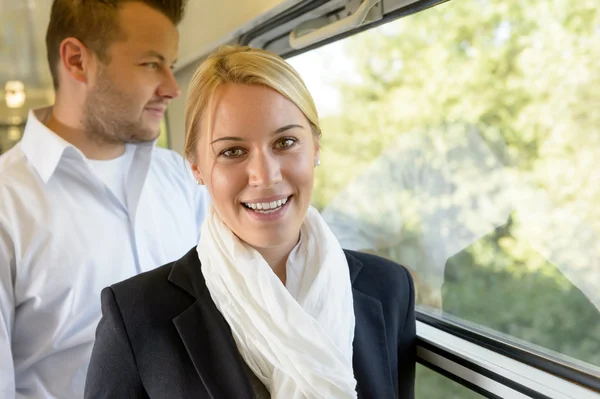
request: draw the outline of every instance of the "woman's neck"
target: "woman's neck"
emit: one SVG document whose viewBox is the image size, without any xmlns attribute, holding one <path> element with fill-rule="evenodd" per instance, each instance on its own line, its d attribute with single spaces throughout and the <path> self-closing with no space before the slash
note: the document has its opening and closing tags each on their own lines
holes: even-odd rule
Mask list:
<svg viewBox="0 0 600 399">
<path fill-rule="evenodd" d="M 287 259 L 289 255 L 290 251 L 283 252 L 277 249 L 273 248 L 265 249 L 258 250 L 269 265 L 277 277 L 280 279 L 285 287 L 286 281 L 286 267 Z"/>
<path fill-rule="evenodd" d="M 257 248 L 257 250 L 262 256 L 278 278 L 279 278 L 285 287 L 286 283 L 286 267 L 288 256 L 300 240 L 300 233 L 298 239 L 288 244 L 270 248 Z"/>
</svg>

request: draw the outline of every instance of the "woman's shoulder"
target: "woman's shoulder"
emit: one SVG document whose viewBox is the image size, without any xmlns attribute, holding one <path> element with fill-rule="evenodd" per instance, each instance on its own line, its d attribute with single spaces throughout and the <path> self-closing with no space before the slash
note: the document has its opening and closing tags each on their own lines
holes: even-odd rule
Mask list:
<svg viewBox="0 0 600 399">
<path fill-rule="evenodd" d="M 168 283 L 168 278 L 176 262 L 170 262 L 154 269 L 144 272 L 113 284 L 109 287 L 117 294 L 142 295 L 148 291 L 160 291 L 166 287 Z"/>
<path fill-rule="evenodd" d="M 159 309 L 166 310 L 164 306 L 171 307 L 176 311 L 182 306 L 188 306 L 194 299 L 192 292 L 177 284 L 178 280 L 184 280 L 189 276 L 181 276 L 182 273 L 187 273 L 193 267 L 195 248 L 178 260 L 171 262 L 116 283 L 110 286 L 117 304 L 123 313 L 129 310 L 136 312 L 153 312 Z"/>
<path fill-rule="evenodd" d="M 343 250 L 346 254 L 353 279 L 353 287 L 369 295 L 377 297 L 383 300 L 393 300 L 399 298 L 406 299 L 410 296 L 414 295 L 413 280 L 410 273 L 406 267 L 390 260 L 374 254 L 349 250 Z"/>
</svg>

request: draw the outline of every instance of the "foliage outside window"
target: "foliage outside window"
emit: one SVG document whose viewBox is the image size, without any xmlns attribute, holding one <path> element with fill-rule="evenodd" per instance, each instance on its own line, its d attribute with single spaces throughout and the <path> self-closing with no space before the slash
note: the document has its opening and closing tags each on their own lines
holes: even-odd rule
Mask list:
<svg viewBox="0 0 600 399">
<path fill-rule="evenodd" d="M 165 148 L 169 148 L 169 144 L 168 129 L 167 125 L 166 118 L 162 118 L 160 125 L 160 132 L 159 136 L 157 140 L 157 146 L 160 147 Z"/>
<path fill-rule="evenodd" d="M 392 259 L 411 269 L 418 289 L 418 306 L 421 311 L 454 316 L 542 350 L 559 359 L 600 373 L 600 132 L 600 13 L 595 0 L 570 1 L 566 0 L 466 0 L 449 2 L 289 59 L 305 79 L 317 103 L 322 121 L 322 164 L 317 173 L 314 202 L 346 248 L 372 252 Z M 453 391 L 438 390 L 433 381 L 420 397 L 449 397 Z"/>
</svg>

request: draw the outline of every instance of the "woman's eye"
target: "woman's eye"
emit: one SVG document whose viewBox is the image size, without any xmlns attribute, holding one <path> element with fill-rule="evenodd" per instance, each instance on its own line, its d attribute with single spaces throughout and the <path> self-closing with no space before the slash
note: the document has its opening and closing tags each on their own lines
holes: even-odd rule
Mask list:
<svg viewBox="0 0 600 399">
<path fill-rule="evenodd" d="M 229 149 L 222 152 L 222 155 L 229 158 L 234 158 L 243 155 L 243 150 L 239 148 L 232 148 L 234 149 Z"/>
<path fill-rule="evenodd" d="M 275 146 L 279 149 L 284 149 L 293 146 L 296 142 L 296 140 L 292 138 L 285 138 L 283 139 L 278 141 Z"/>
</svg>

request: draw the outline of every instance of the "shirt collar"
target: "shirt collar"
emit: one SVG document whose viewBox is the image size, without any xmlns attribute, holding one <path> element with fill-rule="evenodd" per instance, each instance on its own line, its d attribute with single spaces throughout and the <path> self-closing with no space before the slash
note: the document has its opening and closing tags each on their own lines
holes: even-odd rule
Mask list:
<svg viewBox="0 0 600 399">
<path fill-rule="evenodd" d="M 74 155 L 84 162 L 88 162 L 86 156 L 77 148 L 46 127 L 44 123 L 50 116 L 52 111 L 52 107 L 34 109 L 29 111 L 27 122 L 21 143 L 21 148 L 28 160 L 36 170 L 39 175 L 45 183 L 50 179 L 56 170 L 58 165 L 67 149 Z M 144 143 L 129 144 L 135 146 L 135 151 L 141 149 L 143 154 L 147 154 L 144 158 L 150 156 L 154 149 L 157 141 Z"/>
<path fill-rule="evenodd" d="M 21 144 L 21 148 L 28 160 L 33 166 L 44 182 L 45 184 L 54 173 L 66 149 L 71 148 L 82 155 L 76 148 L 44 125 L 44 123 L 49 117 L 53 107 L 47 107 L 31 110 L 29 112 L 27 122 Z"/>
</svg>

